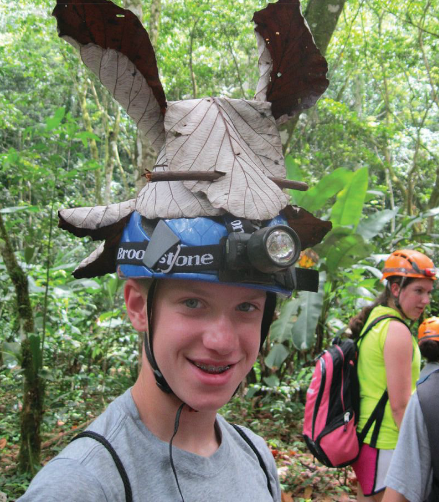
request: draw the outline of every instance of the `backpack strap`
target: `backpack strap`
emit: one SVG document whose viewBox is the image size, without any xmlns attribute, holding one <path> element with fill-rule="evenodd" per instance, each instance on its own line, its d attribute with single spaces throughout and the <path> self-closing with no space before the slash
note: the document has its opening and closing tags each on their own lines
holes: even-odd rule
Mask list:
<svg viewBox="0 0 439 502">
<path fill-rule="evenodd" d="M 87 437 L 95 440 L 103 445 L 111 455 L 118 470 L 124 485 L 126 502 L 132 502 L 132 491 L 129 479 L 125 469 L 122 462 L 120 458 L 112 446 L 106 438 L 96 432 L 87 430 L 80 433 L 73 438 L 71 442 L 76 440 L 80 438 Z"/>
<path fill-rule="evenodd" d="M 427 500 L 438 500 L 439 488 L 439 456 L 437 446 L 439 443 L 439 430 L 437 417 L 439 398 L 439 370 L 435 370 L 424 380 L 418 384 L 417 389 L 418 398 L 425 423 L 427 429 L 428 439 L 430 446 L 432 467 L 433 469 L 433 481 L 432 492 Z"/>
<path fill-rule="evenodd" d="M 358 439 L 361 446 L 363 443 L 365 438 L 373 424 L 375 422 L 374 430 L 373 431 L 370 446 L 376 449 L 376 445 L 380 428 L 383 420 L 385 408 L 388 398 L 388 393 L 386 389 L 377 404 L 362 430 L 358 435 Z"/>
<path fill-rule="evenodd" d="M 254 444 L 248 436 L 243 429 L 235 424 L 230 424 L 238 433 L 250 447 L 253 450 L 266 477 L 267 483 L 267 487 L 269 491 L 274 500 L 274 498 L 270 480 L 268 471 L 264 461 L 260 453 Z"/>
<path fill-rule="evenodd" d="M 359 444 L 362 445 L 366 436 L 374 423 L 375 422 L 370 444 L 371 447 L 376 448 L 376 445 L 380 429 L 384 416 L 385 409 L 388 399 L 388 391 L 386 389 L 377 404 L 367 421 L 362 431 L 358 435 Z M 388 319 L 396 320 L 404 324 L 408 328 L 407 324 L 399 317 L 392 315 L 383 315 L 378 317 L 368 324 L 364 331 L 356 341 L 357 345 L 357 358 L 359 351 L 359 342 L 366 336 L 373 327 L 383 320 Z"/>
<path fill-rule="evenodd" d="M 399 317 L 398 316 L 390 315 L 385 315 L 385 314 L 378 317 L 369 323 L 364 331 L 356 340 L 357 346 L 357 350 L 359 350 L 358 342 L 359 342 L 365 337 L 368 332 L 380 322 L 383 320 L 387 319 L 391 319 L 396 320 L 402 323 L 409 329 L 409 328 L 405 321 Z"/>
</svg>

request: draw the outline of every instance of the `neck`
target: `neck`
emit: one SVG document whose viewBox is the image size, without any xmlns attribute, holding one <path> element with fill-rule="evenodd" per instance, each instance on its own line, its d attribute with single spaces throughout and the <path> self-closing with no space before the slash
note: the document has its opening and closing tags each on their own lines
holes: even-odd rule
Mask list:
<svg viewBox="0 0 439 502">
<path fill-rule="evenodd" d="M 161 440 L 169 443 L 174 432 L 175 422 L 178 409 L 182 403 L 175 395 L 165 393 L 157 387 L 154 377 L 148 362 L 144 358 L 139 376 L 131 391 L 132 396 L 138 410 L 141 419 L 145 426 L 157 437 Z M 212 455 L 219 447 L 220 439 L 216 431 L 215 423 L 216 419 L 216 412 L 211 411 L 195 412 L 185 405 L 181 413 L 178 431 L 173 441 L 173 445 L 181 449 L 206 457 Z"/>
<path fill-rule="evenodd" d="M 400 308 L 398 308 L 394 299 L 395 298 L 390 298 L 387 305 L 388 307 L 393 309 L 399 313 L 404 319 L 408 319 L 407 318 Z"/>
</svg>

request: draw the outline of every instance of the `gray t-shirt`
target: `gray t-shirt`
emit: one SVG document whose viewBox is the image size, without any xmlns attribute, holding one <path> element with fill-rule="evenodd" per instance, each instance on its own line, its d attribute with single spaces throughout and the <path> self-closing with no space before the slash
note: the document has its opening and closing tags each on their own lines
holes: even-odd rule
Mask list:
<svg viewBox="0 0 439 502">
<path fill-rule="evenodd" d="M 418 397 L 416 391 L 411 398 L 405 412 L 397 444 L 386 478 L 385 485 L 393 489 L 402 495 L 411 502 L 422 502 L 426 500 L 431 489 L 432 483 L 432 469 L 430 447 L 427 430 Z"/>
<path fill-rule="evenodd" d="M 428 375 L 434 371 L 439 369 L 439 362 L 427 362 L 420 372 L 420 374 L 418 382 L 420 382 L 424 380 Z"/>
<path fill-rule="evenodd" d="M 217 414 L 217 423 L 221 436 L 221 445 L 215 453 L 207 458 L 173 447 L 173 460 L 185 502 L 273 502 L 280 502 L 281 498 L 276 466 L 273 458 L 264 440 L 247 429 L 245 431 L 259 451 L 268 469 L 274 495 L 274 499 L 270 496 L 265 475 L 253 451 L 226 420 Z M 105 437 L 117 452 L 126 470 L 132 488 L 133 502 L 175 502 L 181 500 L 170 464 L 169 444 L 160 440 L 149 431 L 141 420 L 129 389 L 118 398 L 88 428 Z M 101 444 L 91 438 L 81 438 L 71 443 L 36 475 L 26 493 L 20 498 L 20 502 L 94 502 L 125 501 L 124 485 L 111 455 Z"/>
</svg>

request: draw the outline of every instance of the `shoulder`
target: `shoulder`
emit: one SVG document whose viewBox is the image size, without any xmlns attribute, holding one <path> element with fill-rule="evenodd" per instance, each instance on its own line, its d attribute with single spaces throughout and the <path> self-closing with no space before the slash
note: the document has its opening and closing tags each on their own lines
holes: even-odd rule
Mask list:
<svg viewBox="0 0 439 502">
<path fill-rule="evenodd" d="M 111 455 L 104 446 L 92 438 L 84 437 L 71 442 L 36 475 L 22 501 L 33 500 L 55 501 L 73 500 L 90 501 L 107 500 L 109 494 L 118 494 L 124 490 L 123 484 Z M 89 430 L 93 431 L 104 437 L 118 450 L 118 445 L 124 438 L 124 425 L 127 415 L 123 407 L 125 395 L 118 397 L 90 426 Z"/>
<path fill-rule="evenodd" d="M 249 444 L 246 438 L 259 450 L 264 453 L 267 452 L 271 454 L 266 442 L 262 437 L 256 434 L 248 428 L 244 426 L 240 425 L 232 424 L 225 420 L 222 416 L 218 415 L 218 422 L 220 426 L 223 433 L 226 432 L 232 437 L 234 441 L 240 444 Z"/>
<path fill-rule="evenodd" d="M 81 500 L 81 502 L 103 502 L 107 500 L 101 481 L 91 473 L 86 467 L 76 460 L 64 458 L 55 458 L 46 465 L 34 478 L 25 494 L 20 498 L 20 502 L 62 502 L 66 500 Z"/>
<path fill-rule="evenodd" d="M 280 500 L 281 496 L 276 464 L 273 456 L 265 440 L 260 436 L 256 434 L 246 427 L 239 425 L 232 425 L 219 415 L 217 417 L 223 436 L 228 436 L 231 447 L 238 451 L 242 452 L 252 459 L 254 467 L 253 468 L 253 473 L 255 468 L 260 472 L 264 471 L 270 482 L 274 500 Z"/>
<path fill-rule="evenodd" d="M 218 420 L 223 436 L 226 435 L 229 437 L 229 441 L 234 448 L 241 450 L 256 460 L 257 455 L 254 450 L 256 449 L 268 469 L 277 473 L 277 471 L 273 456 L 265 440 L 260 436 L 256 434 L 246 427 L 239 425 L 233 425 L 227 422 L 223 417 L 219 416 Z"/>
</svg>

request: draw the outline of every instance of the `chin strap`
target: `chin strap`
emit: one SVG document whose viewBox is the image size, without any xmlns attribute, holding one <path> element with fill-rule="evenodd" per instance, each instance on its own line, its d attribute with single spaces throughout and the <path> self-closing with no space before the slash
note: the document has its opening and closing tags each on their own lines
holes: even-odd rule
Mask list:
<svg viewBox="0 0 439 502">
<path fill-rule="evenodd" d="M 147 311 L 148 327 L 149 337 L 147 332 L 144 332 L 144 345 L 146 356 L 150 364 L 153 371 L 157 386 L 164 392 L 169 394 L 174 392 L 169 386 L 159 368 L 154 356 L 153 349 L 153 338 L 152 323 L 153 303 L 157 282 L 155 279 L 149 288 L 147 296 Z"/>
</svg>

